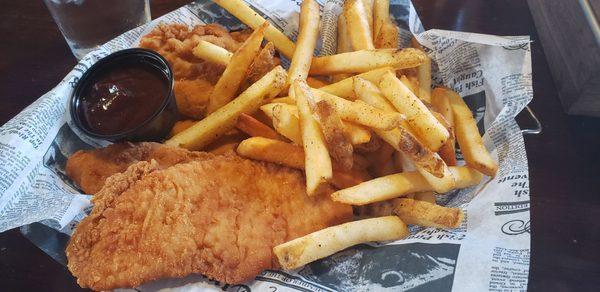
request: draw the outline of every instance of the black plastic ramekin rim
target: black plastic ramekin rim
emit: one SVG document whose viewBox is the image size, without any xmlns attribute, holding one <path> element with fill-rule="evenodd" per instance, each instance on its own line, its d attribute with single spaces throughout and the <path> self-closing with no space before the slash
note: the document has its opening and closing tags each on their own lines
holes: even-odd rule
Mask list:
<svg viewBox="0 0 600 292">
<path fill-rule="evenodd" d="M 167 60 L 158 53 L 151 50 L 139 48 L 132 48 L 115 52 L 101 59 L 91 66 L 81 77 L 78 81 L 70 98 L 70 112 L 71 118 L 76 127 L 85 134 L 93 138 L 111 141 L 121 141 L 128 137 L 132 137 L 159 116 L 167 107 L 174 97 L 174 79 L 172 71 Z M 136 127 L 127 131 L 113 134 L 100 134 L 88 129 L 82 121 L 78 110 L 82 96 L 81 95 L 87 87 L 92 85 L 91 82 L 97 74 L 119 62 L 123 63 L 136 61 L 138 59 L 148 62 L 164 76 L 168 89 L 168 91 L 160 107 L 147 119 L 142 123 Z"/>
</svg>

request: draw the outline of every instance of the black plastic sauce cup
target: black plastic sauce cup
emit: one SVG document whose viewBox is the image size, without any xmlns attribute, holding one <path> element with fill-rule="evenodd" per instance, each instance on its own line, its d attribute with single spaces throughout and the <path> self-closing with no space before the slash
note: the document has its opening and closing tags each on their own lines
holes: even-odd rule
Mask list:
<svg viewBox="0 0 600 292">
<path fill-rule="evenodd" d="M 85 134 L 92 138 L 111 141 L 111 142 L 128 141 L 159 141 L 165 138 L 170 131 L 175 121 L 178 112 L 173 90 L 174 78 L 170 67 L 167 61 L 159 54 L 153 51 L 139 48 L 134 48 L 116 52 L 100 60 L 88 69 L 82 76 L 76 85 L 70 100 L 70 112 L 71 118 L 75 126 Z M 82 105 L 82 99 L 86 98 L 85 94 L 95 82 L 99 76 L 126 64 L 134 64 L 136 63 L 146 65 L 154 70 L 162 76 L 167 87 L 166 94 L 163 98 L 162 103 L 157 107 L 152 115 L 143 122 L 129 130 L 107 134 L 95 132 L 92 128 L 87 125 L 80 109 Z M 132 107 L 131 111 L 137 110 Z"/>
</svg>

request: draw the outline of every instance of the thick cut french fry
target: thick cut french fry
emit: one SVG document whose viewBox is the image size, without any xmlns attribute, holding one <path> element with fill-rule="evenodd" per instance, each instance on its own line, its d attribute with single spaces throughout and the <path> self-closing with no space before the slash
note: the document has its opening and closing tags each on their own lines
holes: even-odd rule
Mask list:
<svg viewBox="0 0 600 292">
<path fill-rule="evenodd" d="M 440 87 L 436 87 L 432 92 L 431 100 L 431 104 L 435 111 L 439 113 L 444 117 L 451 127 L 454 127 L 454 117 L 448 96 L 448 95 L 451 90 L 446 88 Z"/>
<path fill-rule="evenodd" d="M 360 0 L 363 2 L 363 6 L 364 6 L 367 19 L 367 23 L 368 23 L 371 34 L 372 37 L 373 35 L 373 20 L 374 22 L 373 15 L 373 10 L 374 0 Z"/>
<path fill-rule="evenodd" d="M 419 89 L 417 76 L 415 75 L 413 79 L 411 76 L 410 80 L 406 75 L 402 75 L 399 79 L 412 93 L 416 95 L 417 94 Z"/>
<path fill-rule="evenodd" d="M 435 196 L 435 192 L 430 191 L 428 192 L 421 192 L 413 194 L 413 199 L 416 200 L 428 202 L 432 204 L 437 204 Z"/>
<path fill-rule="evenodd" d="M 234 127 L 240 114 L 253 112 L 259 108 L 265 98 L 267 99 L 277 95 L 285 86 L 287 78 L 286 72 L 281 66 L 277 66 L 264 76 L 260 80 L 253 84 L 235 99 L 197 123 L 166 141 L 164 144 L 186 148 L 192 150 L 199 150 Z"/>
<path fill-rule="evenodd" d="M 432 151 L 438 151 L 441 146 L 445 143 L 449 136 L 447 129 L 434 117 L 426 106 L 392 73 L 386 73 L 383 76 L 379 86 L 383 94 L 398 111 L 406 115 L 408 123 L 415 132 L 420 140 Z"/>
<path fill-rule="evenodd" d="M 299 24 L 299 32 L 293 57 L 292 56 L 290 67 L 288 71 L 289 84 L 292 84 L 296 80 L 306 80 L 311 63 L 319 32 L 319 4 L 314 0 L 304 0 L 301 5 L 300 19 Z"/>
<path fill-rule="evenodd" d="M 373 35 L 376 39 L 380 35 L 380 31 L 383 25 L 390 22 L 390 11 L 389 13 L 390 1 L 388 0 L 374 0 L 373 15 Z"/>
<path fill-rule="evenodd" d="M 415 68 L 411 68 L 400 70 L 396 74 L 406 87 L 408 87 L 412 93 L 416 95 L 419 89 L 418 70 L 416 66 Z"/>
<path fill-rule="evenodd" d="M 302 145 L 302 138 L 299 123 L 297 106 L 285 103 L 274 102 L 261 106 L 261 109 L 266 115 L 272 119 L 275 130 L 280 134 L 289 139 L 297 145 Z M 354 123 L 342 121 L 344 133 L 350 140 L 353 145 L 355 145 L 369 142 L 371 138 L 371 134 L 368 129 L 360 125 Z M 282 101 L 280 99 L 274 99 L 273 101 L 278 100 Z"/>
<path fill-rule="evenodd" d="M 193 55 L 196 57 L 204 60 L 210 62 L 225 66 L 227 66 L 231 60 L 233 54 L 227 50 L 221 47 L 204 40 L 200 40 L 198 44 L 192 51 Z"/>
<path fill-rule="evenodd" d="M 420 165 L 416 163 L 407 155 L 403 152 L 398 152 L 398 159 L 404 171 L 418 171 L 425 179 L 431 186 L 431 189 L 439 193 L 444 193 L 453 189 L 456 185 L 455 179 L 452 173 L 449 169 L 447 165 L 442 160 L 437 153 L 433 153 L 433 159 L 440 162 L 439 167 L 437 173 L 433 174 L 426 169 Z"/>
<path fill-rule="evenodd" d="M 465 216 L 460 208 L 449 208 L 437 205 L 426 201 L 404 198 L 392 200 L 393 209 L 395 214 L 403 220 L 406 224 L 417 225 L 425 227 L 444 228 L 458 228 L 461 224 Z"/>
<path fill-rule="evenodd" d="M 394 208 L 395 204 L 398 199 L 390 199 L 392 200 L 383 201 L 365 205 L 361 206 L 356 206 L 355 209 L 358 213 L 357 215 L 360 217 L 377 217 L 395 215 Z M 409 194 L 404 198 L 416 200 L 423 201 L 433 204 L 437 204 L 434 192 L 419 192 L 421 193 Z"/>
<path fill-rule="evenodd" d="M 371 50 L 375 49 L 373 42 L 372 30 L 369 24 L 369 19 L 367 9 L 362 0 L 347 0 L 344 4 L 343 11 L 347 24 L 348 32 L 351 43 L 354 50 Z M 340 72 L 343 73 L 352 73 L 350 72 Z"/>
<path fill-rule="evenodd" d="M 438 155 L 430 150 L 418 141 L 418 139 L 403 127 L 399 127 L 397 130 L 390 133 L 381 133 L 381 137 L 385 138 L 384 140 L 394 143 L 393 145 L 398 145 L 396 148 L 411 161 L 415 164 L 418 169 L 421 169 L 428 173 L 433 177 L 442 178 L 445 174 L 447 166 Z"/>
<path fill-rule="evenodd" d="M 260 46 L 264 36 L 264 32 L 268 25 L 266 21 L 265 23 L 253 32 L 250 36 L 233 55 L 229 63 L 214 88 L 210 95 L 209 102 L 207 109 L 209 114 L 215 111 L 233 99 L 246 75 L 247 72 L 253 61 L 260 51 Z"/>
<path fill-rule="evenodd" d="M 453 129 L 450 133 L 449 139 L 446 142 L 439 150 L 439 154 L 448 166 L 455 166 L 457 163 L 455 147 L 456 140 L 454 132 L 454 117 L 450 106 L 450 102 L 447 94 L 449 89 L 443 88 L 438 87 L 432 91 L 431 99 L 431 103 L 434 109 L 441 114 Z"/>
<path fill-rule="evenodd" d="M 418 81 L 419 87 L 418 94 L 419 98 L 425 102 L 431 103 L 431 58 L 427 57 L 424 63 L 417 67 L 418 69 Z"/>
<path fill-rule="evenodd" d="M 270 102 L 273 103 L 282 103 L 291 105 L 295 105 L 295 100 L 292 99 L 292 98 L 285 96 L 287 97 L 281 97 L 272 99 Z"/>
<path fill-rule="evenodd" d="M 449 167 L 449 169 L 455 179 L 455 188 L 460 189 L 465 188 L 479 184 L 483 178 L 482 174 L 476 170 L 470 167 Z"/>
<path fill-rule="evenodd" d="M 241 87 L 242 90 L 248 87 L 262 77 L 266 73 L 265 70 L 269 70 L 275 66 L 279 65 L 280 61 L 275 55 L 275 50 L 274 46 L 272 42 L 267 42 L 260 50 L 257 56 L 256 56 L 248 70 Z"/>
<path fill-rule="evenodd" d="M 366 103 L 371 105 L 381 110 L 388 112 L 397 112 L 393 106 L 383 95 L 377 86 L 372 82 L 360 76 L 353 76 L 353 89 L 358 101 L 359 99 Z"/>
<path fill-rule="evenodd" d="M 411 48 L 403 49 L 389 49 L 363 50 L 313 58 L 312 64 L 310 70 L 310 75 L 327 75 L 343 73 L 362 73 L 382 67 L 392 67 L 398 69 L 409 68 L 418 66 L 425 61 L 426 56 L 422 51 Z"/>
<path fill-rule="evenodd" d="M 328 152 L 326 146 L 322 131 L 319 125 L 312 115 L 309 105 L 309 100 L 314 100 L 310 89 L 304 81 L 296 80 L 293 85 L 293 94 L 295 98 L 298 109 L 303 143 L 305 154 L 305 169 L 307 189 L 307 194 L 310 196 L 320 193 L 325 185 L 326 186 L 331 179 L 332 175 L 332 169 L 331 160 Z"/>
<path fill-rule="evenodd" d="M 428 103 L 431 103 L 431 58 L 427 57 L 426 61 L 416 69 L 418 69 L 417 77 L 418 77 L 419 88 L 418 92 L 414 92 L 420 99 Z M 411 46 L 418 49 L 423 50 L 423 48 L 418 42 L 414 36 L 411 40 Z"/>
<path fill-rule="evenodd" d="M 366 127 L 350 122 L 343 122 L 343 125 L 345 134 L 350 140 L 353 145 L 361 144 L 369 142 L 371 138 L 371 132 Z"/>
<path fill-rule="evenodd" d="M 475 120 L 470 110 L 463 100 L 457 93 L 450 91 L 448 95 L 454 118 L 456 137 L 462 153 L 467 165 L 489 176 L 495 176 L 498 168 L 498 164 L 491 156 L 484 145 L 483 140 L 480 134 Z"/>
<path fill-rule="evenodd" d="M 374 129 L 375 133 L 379 136 L 396 150 L 401 152 L 414 162 L 418 167 L 423 169 L 430 173 L 434 176 L 439 177 L 443 176 L 445 166 L 442 160 L 426 147 L 405 128 L 405 124 L 399 127 L 388 131 Z M 354 86 L 356 95 L 363 101 L 381 110 L 391 112 L 396 110 L 393 107 L 383 96 L 377 87 L 370 82 L 359 77 L 355 77 Z"/>
<path fill-rule="evenodd" d="M 352 122 L 376 129 L 390 130 L 396 128 L 400 125 L 404 118 L 401 114 L 381 110 L 362 101 L 357 101 L 353 102 L 317 89 L 313 89 L 312 92 L 319 100 L 326 100 L 335 106 L 336 110 L 340 115 L 343 120 Z"/>
<path fill-rule="evenodd" d="M 301 170 L 305 170 L 305 157 L 303 147 L 276 140 L 260 137 L 252 137 L 241 142 L 237 148 L 237 153 L 241 156 L 256 160 L 269 162 Z M 343 171 L 339 165 L 333 164 L 333 171 L 331 184 L 340 189 L 351 187 L 363 182 L 367 176 L 357 170 L 351 170 Z"/>
<path fill-rule="evenodd" d="M 243 113 L 239 116 L 236 124 L 236 128 L 252 137 L 263 137 L 272 139 L 281 140 L 281 137 L 273 129 L 259 121 L 253 117 L 247 114 Z"/>
<path fill-rule="evenodd" d="M 328 256 L 354 245 L 367 242 L 376 241 L 398 240 L 409 235 L 408 227 L 396 216 L 388 216 L 384 217 L 365 219 L 330 227 L 311 233 L 307 235 L 279 245 L 273 248 L 273 252 L 277 256 L 279 263 L 283 268 L 288 270 L 297 268 L 314 261 Z"/>
<path fill-rule="evenodd" d="M 312 106 L 311 106 L 313 114 L 315 114 L 320 125 L 330 154 L 334 161 L 338 163 L 344 171 L 352 169 L 353 161 L 353 148 L 351 142 L 345 134 L 344 131 L 344 126 L 340 117 L 337 112 L 335 106 L 329 101 L 325 100 L 321 100 Z"/>
<path fill-rule="evenodd" d="M 455 143 L 455 139 L 454 128 L 446 118 L 441 114 L 434 109 L 431 112 L 436 118 L 448 131 L 450 135 L 447 141 L 441 147 L 438 152 L 442 157 L 444 161 L 449 160 L 452 165 L 456 165 L 457 161 L 454 153 L 455 149 L 453 145 Z"/>
<path fill-rule="evenodd" d="M 412 193 L 418 192 L 435 191 L 432 185 L 425 179 L 421 173 L 414 171 L 399 173 L 377 178 L 362 183 L 353 187 L 337 191 L 331 195 L 332 199 L 339 202 L 355 205 L 363 205 L 375 202 L 383 201 Z M 471 171 L 462 170 L 467 167 L 449 167 L 450 171 L 456 182 L 455 187 L 459 186 L 464 187 L 477 184 L 476 175 Z"/>
<path fill-rule="evenodd" d="M 348 36 L 346 20 L 343 13 L 340 13 L 338 17 L 337 26 L 337 42 L 336 53 L 343 53 L 353 51 L 352 45 Z M 348 74 L 339 74 L 332 76 L 332 82 L 337 82 L 346 78 L 352 76 Z"/>
<path fill-rule="evenodd" d="M 394 174 L 373 179 L 352 187 L 334 192 L 331 196 L 334 201 L 340 202 L 353 205 L 362 205 L 387 200 L 411 193 L 417 192 L 430 191 L 431 187 L 419 172 L 401 172 L 403 173 Z"/>
<path fill-rule="evenodd" d="M 455 136 L 454 131 L 452 131 L 449 138 L 443 146 L 439 149 L 438 153 L 440 156 L 448 166 L 456 166 L 457 164 L 455 145 Z"/>
<path fill-rule="evenodd" d="M 439 167 L 435 170 L 439 171 L 434 174 L 429 171 L 424 167 L 418 164 L 414 161 L 404 152 L 398 152 L 398 158 L 400 163 L 404 171 L 418 171 L 430 185 L 431 189 L 439 193 L 443 193 L 449 191 L 455 187 L 455 179 L 452 172 L 450 171 L 448 167 L 441 159 L 437 153 L 433 153 L 432 161 L 439 161 Z"/>
<path fill-rule="evenodd" d="M 306 80 L 307 84 L 312 88 L 320 88 L 328 85 L 330 84 L 326 82 L 320 79 L 319 79 L 312 77 L 307 77 Z"/>
<path fill-rule="evenodd" d="M 319 89 L 326 92 L 346 99 L 353 100 L 355 99 L 353 85 L 353 78 L 351 75 L 350 77 L 320 88 Z M 385 67 L 373 70 L 355 76 L 362 78 L 371 82 L 379 82 L 384 73 L 389 71 L 394 72 L 395 69 L 391 67 Z"/>
<path fill-rule="evenodd" d="M 242 141 L 237 148 L 237 153 L 242 156 L 257 160 L 270 162 L 283 165 L 297 169 L 304 169 L 304 152 L 301 146 L 298 146 L 277 140 L 260 137 L 254 137 Z"/>
<path fill-rule="evenodd" d="M 437 111 L 432 107 L 430 107 L 430 111 L 433 116 L 449 131 L 451 130 L 452 126 L 450 123 L 442 114 Z"/>
<path fill-rule="evenodd" d="M 292 141 L 294 144 L 302 146 L 302 136 L 300 127 L 300 123 L 298 115 L 297 107 L 295 106 L 283 104 L 279 104 L 273 108 L 273 112 L 272 117 L 274 127 L 276 131 Z"/>
<path fill-rule="evenodd" d="M 432 190 L 438 193 L 444 193 L 456 188 L 456 180 L 453 174 L 450 170 L 448 166 L 443 162 L 437 153 L 433 153 L 439 162 L 440 160 L 442 165 L 440 168 L 442 172 L 442 176 L 436 176 L 432 174 L 423 168 L 417 165 L 416 166 L 417 171 L 421 174 L 431 187 L 431 191 Z"/>
<path fill-rule="evenodd" d="M 297 117 L 298 117 L 298 110 L 295 104 L 295 100 L 293 104 L 286 102 L 279 102 L 280 99 L 274 99 L 273 102 L 262 105 L 260 108 L 269 118 L 273 119 L 273 114 L 276 107 L 280 106 L 284 108 L 284 109 Z M 277 100 L 279 101 L 274 101 Z"/>
<path fill-rule="evenodd" d="M 245 0 L 214 0 L 214 2 L 226 10 L 237 18 L 243 23 L 255 30 L 263 24 L 266 20 L 246 4 Z M 287 58 L 291 59 L 295 50 L 295 44 L 280 31 L 271 24 L 268 27 L 265 32 L 265 38 L 273 43 L 276 48 Z"/>
<path fill-rule="evenodd" d="M 337 45 L 336 52 L 338 53 L 349 52 L 353 51 L 352 43 L 351 42 L 348 33 L 347 21 L 343 13 L 342 13 L 338 15 L 337 28 Z"/>
<path fill-rule="evenodd" d="M 399 42 L 399 28 L 392 22 L 390 21 L 383 24 L 380 29 L 378 35 L 376 35 L 374 42 L 376 48 L 380 49 L 384 49 L 388 48 L 391 49 L 398 48 Z"/>
</svg>

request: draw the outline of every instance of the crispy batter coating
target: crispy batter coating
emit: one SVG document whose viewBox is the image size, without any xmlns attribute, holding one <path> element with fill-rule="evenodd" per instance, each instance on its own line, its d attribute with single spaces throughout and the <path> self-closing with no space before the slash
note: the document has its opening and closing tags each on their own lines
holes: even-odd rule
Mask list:
<svg viewBox="0 0 600 292">
<path fill-rule="evenodd" d="M 207 103 L 214 86 L 223 73 L 225 66 L 201 60 L 193 55 L 192 50 L 201 41 L 207 41 L 234 53 L 250 35 L 251 30 L 247 30 L 231 33 L 225 28 L 218 24 L 197 25 L 191 29 L 184 25 L 179 24 L 163 25 L 158 26 L 140 40 L 140 47 L 154 50 L 161 54 L 169 63 L 175 76 L 175 84 L 174 88 L 177 105 L 181 114 L 198 120 L 205 116 Z M 248 73 L 249 78 L 242 90 L 247 87 L 279 64 L 279 59 L 275 57 L 272 45 L 262 50 Z"/>
<path fill-rule="evenodd" d="M 181 114 L 199 119 L 203 117 L 207 107 L 210 95 L 214 87 L 209 81 L 202 79 L 195 79 L 193 80 L 182 80 L 175 82 L 174 89 L 178 109 Z"/>
<path fill-rule="evenodd" d="M 329 226 L 349 221 L 352 215 L 351 207 L 332 202 L 327 194 L 316 197 L 308 197 L 305 192 L 303 176 L 299 171 L 271 164 L 243 159 L 233 154 L 217 156 L 205 154 L 202 159 L 179 164 L 163 169 L 156 161 L 140 162 L 109 178 L 103 188 L 93 199 L 94 207 L 90 215 L 81 222 L 75 231 L 66 250 L 69 268 L 81 286 L 97 290 L 106 290 L 121 287 L 133 287 L 152 280 L 167 277 L 183 277 L 192 273 L 199 273 L 221 282 L 233 284 L 250 280 L 264 269 L 278 268 L 271 248 L 279 244 Z"/>
<path fill-rule="evenodd" d="M 138 144 L 128 143 L 113 144 L 105 148 L 90 150 L 82 150 L 78 151 L 68 158 L 66 169 L 66 173 L 86 194 L 95 194 L 101 189 L 108 177 L 114 174 L 125 171 L 130 165 L 140 161 L 146 161 L 155 160 L 161 168 L 165 168 L 176 164 L 209 157 L 209 154 L 201 152 L 193 152 L 180 148 L 167 146 L 157 143 L 146 142 Z"/>
</svg>

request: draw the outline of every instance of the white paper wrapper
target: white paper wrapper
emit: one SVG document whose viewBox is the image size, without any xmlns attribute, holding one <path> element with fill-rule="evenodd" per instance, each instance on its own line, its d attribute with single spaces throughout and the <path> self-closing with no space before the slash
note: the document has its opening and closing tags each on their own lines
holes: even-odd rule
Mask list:
<svg viewBox="0 0 600 292">
<path fill-rule="evenodd" d="M 341 252 L 293 272 L 265 271 L 252 282 L 234 286 L 223 285 L 197 275 L 181 279 L 167 279 L 143 285 L 137 289 L 146 291 L 170 288 L 183 291 L 229 290 L 238 291 L 363 291 L 368 290 L 387 291 L 484 291 L 526 290 L 530 253 L 528 164 L 522 134 L 514 118 L 532 98 L 531 56 L 528 36 L 506 37 L 438 30 L 425 31 L 411 3 L 407 1 L 392 1 L 391 11 L 395 20 L 403 27 L 401 38 L 404 46 L 413 33 L 434 61 L 434 84 L 453 88 L 462 96 L 475 115 L 486 145 L 500 165 L 496 178 L 486 178 L 479 186 L 438 196 L 438 203 L 462 208 L 467 217 L 462 227 L 452 230 L 412 227 L 411 236 L 407 239 L 380 246 L 364 244 Z M 102 146 L 85 139 L 69 126 L 67 102 L 78 79 L 94 62 L 115 51 L 136 46 L 141 36 L 160 23 L 181 23 L 189 25 L 217 22 L 231 29 L 243 27 L 239 21 L 210 1 L 196 1 L 143 26 L 121 35 L 85 57 L 58 85 L 0 128 L 0 232 L 20 226 L 23 233 L 52 257 L 64 263 L 64 247 L 72 230 L 90 208 L 89 196 L 81 194 L 65 175 L 64 169 L 67 157 L 78 150 Z M 245 0 L 293 40 L 297 29 L 298 0 Z M 331 54 L 335 49 L 336 22 L 343 0 L 322 0 L 322 38 L 318 47 L 319 54 Z"/>
</svg>

